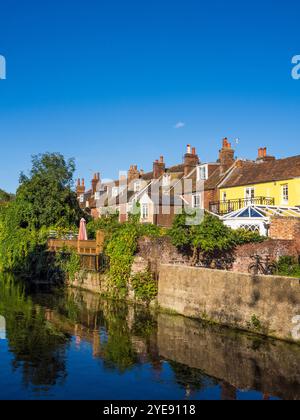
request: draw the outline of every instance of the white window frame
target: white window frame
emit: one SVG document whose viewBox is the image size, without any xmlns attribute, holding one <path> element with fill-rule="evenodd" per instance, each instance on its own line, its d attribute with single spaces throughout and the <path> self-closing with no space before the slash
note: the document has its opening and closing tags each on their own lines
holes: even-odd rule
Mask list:
<svg viewBox="0 0 300 420">
<path fill-rule="evenodd" d="M 197 193 L 198 194 L 193 194 L 192 197 L 192 207 L 196 209 L 198 209 L 202 207 L 202 199 L 201 194 Z"/>
<path fill-rule="evenodd" d="M 145 203 L 142 204 L 141 212 L 141 216 L 143 220 L 145 220 L 149 218 L 149 205 Z"/>
<path fill-rule="evenodd" d="M 281 200 L 282 204 L 288 205 L 289 201 L 289 184 L 282 184 L 281 187 Z"/>
<path fill-rule="evenodd" d="M 162 180 L 162 186 L 165 187 L 169 187 L 170 185 L 170 175 L 166 174 L 164 174 Z"/>
<path fill-rule="evenodd" d="M 84 194 L 81 194 L 80 197 L 80 203 L 84 203 Z"/>
<path fill-rule="evenodd" d="M 119 194 L 119 188 L 117 187 L 113 187 L 112 189 L 111 196 L 112 194 L 112 198 L 116 198 Z"/>
<path fill-rule="evenodd" d="M 208 179 L 208 165 L 199 165 L 197 169 L 197 181 L 204 181 Z"/>
<path fill-rule="evenodd" d="M 140 191 L 141 189 L 142 184 L 141 186 L 141 180 L 137 180 L 139 181 L 135 181 L 134 184 L 134 191 L 135 193 Z"/>
<path fill-rule="evenodd" d="M 255 198 L 255 187 L 246 187 L 245 190 L 245 201 L 246 199 L 248 203 L 252 203 L 254 198 Z M 250 191 L 250 195 L 249 197 L 249 193 Z"/>
</svg>

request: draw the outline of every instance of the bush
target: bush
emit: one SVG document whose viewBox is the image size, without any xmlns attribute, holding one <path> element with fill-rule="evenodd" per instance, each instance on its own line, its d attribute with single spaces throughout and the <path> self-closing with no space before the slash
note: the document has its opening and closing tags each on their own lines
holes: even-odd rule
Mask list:
<svg viewBox="0 0 300 420">
<path fill-rule="evenodd" d="M 157 283 L 154 279 L 152 274 L 148 269 L 146 271 L 139 273 L 132 277 L 131 281 L 132 287 L 135 293 L 136 297 L 144 302 L 149 305 L 152 300 L 156 298 L 158 292 Z"/>
<path fill-rule="evenodd" d="M 300 277 L 300 266 L 299 262 L 296 257 L 288 256 L 284 256 L 279 259 L 279 260 L 277 264 L 278 272 L 279 275 L 293 277 Z"/>
</svg>

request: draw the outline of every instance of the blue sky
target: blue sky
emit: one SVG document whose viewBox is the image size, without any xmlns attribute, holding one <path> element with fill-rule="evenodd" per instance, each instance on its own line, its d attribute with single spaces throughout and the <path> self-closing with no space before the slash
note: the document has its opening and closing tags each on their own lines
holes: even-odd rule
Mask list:
<svg viewBox="0 0 300 420">
<path fill-rule="evenodd" d="M 215 160 L 222 137 L 239 138 L 237 156 L 255 158 L 259 146 L 268 146 L 271 152 L 277 156 L 299 155 L 300 123 L 300 81 L 291 79 L 292 57 L 300 53 L 300 34 L 299 27 L 300 5 L 298 0 L 275 1 L 191 0 L 87 0 L 33 1 L 11 0 L 0 5 L 0 54 L 7 58 L 7 80 L 0 80 L 0 187 L 13 192 L 17 186 L 20 171 L 29 169 L 31 155 L 47 151 L 60 152 L 67 156 L 76 158 L 78 175 L 90 179 L 93 172 L 101 172 L 103 177 L 116 177 L 119 169 L 126 170 L 132 164 L 137 164 L 146 170 L 151 169 L 153 160 L 163 154 L 168 165 L 180 162 L 188 142 L 197 147 L 202 161 Z M 174 128 L 179 121 L 186 125 L 179 129 Z"/>
</svg>

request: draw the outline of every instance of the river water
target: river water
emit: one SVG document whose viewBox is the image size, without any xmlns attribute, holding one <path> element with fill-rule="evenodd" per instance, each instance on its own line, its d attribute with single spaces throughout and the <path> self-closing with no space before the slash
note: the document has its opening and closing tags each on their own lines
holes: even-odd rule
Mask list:
<svg viewBox="0 0 300 420">
<path fill-rule="evenodd" d="M 44 291 L 25 292 L 21 285 L 11 280 L 3 279 L 0 283 L 0 399 L 187 399 L 300 399 L 300 346 L 260 338 L 205 324 L 178 316 L 166 314 L 156 314 L 142 307 L 103 299 L 91 293 L 71 289 L 48 292 Z"/>
</svg>

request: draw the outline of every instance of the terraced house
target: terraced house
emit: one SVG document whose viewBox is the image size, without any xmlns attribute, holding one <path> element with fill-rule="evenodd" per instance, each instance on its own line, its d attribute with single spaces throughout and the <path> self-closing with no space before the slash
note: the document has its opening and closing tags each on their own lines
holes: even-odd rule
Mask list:
<svg viewBox="0 0 300 420">
<path fill-rule="evenodd" d="M 272 206 L 286 208 L 294 208 L 300 206 L 300 156 L 296 156 L 280 159 L 267 155 L 267 148 L 259 148 L 258 155 L 256 161 L 249 161 L 237 160 L 227 175 L 218 185 L 220 200 L 215 202 L 210 202 L 210 210 L 215 213 L 220 214 L 226 214 L 245 207 L 249 205 Z"/>
</svg>

